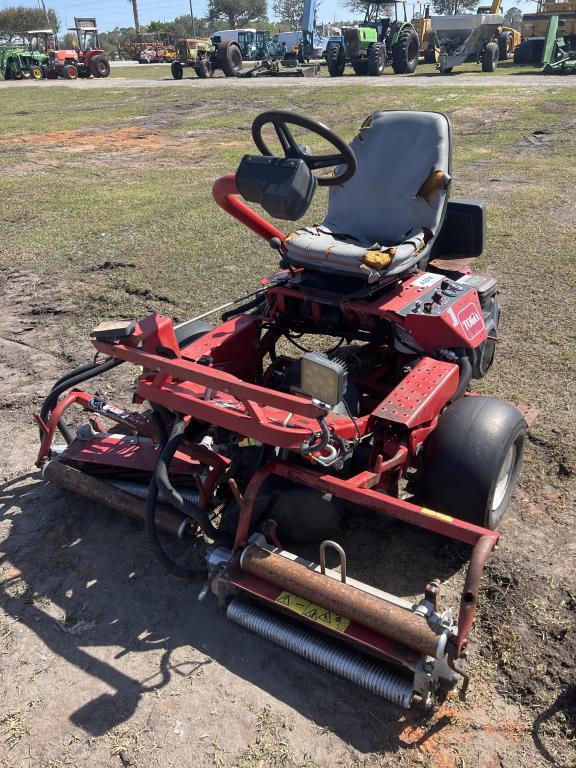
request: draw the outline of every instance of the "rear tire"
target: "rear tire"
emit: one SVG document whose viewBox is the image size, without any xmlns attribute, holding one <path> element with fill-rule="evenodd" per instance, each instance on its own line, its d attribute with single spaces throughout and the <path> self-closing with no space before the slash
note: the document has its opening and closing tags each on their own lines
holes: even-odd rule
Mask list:
<svg viewBox="0 0 576 768">
<path fill-rule="evenodd" d="M 56 80 L 58 77 L 58 72 L 54 69 L 47 69 L 46 74 L 46 78 L 52 80 Z"/>
<path fill-rule="evenodd" d="M 37 80 L 41 80 L 43 76 L 42 68 L 38 65 L 34 65 L 29 68 L 30 74 L 31 79 Z"/>
<path fill-rule="evenodd" d="M 237 77 L 241 74 L 242 68 L 242 54 L 238 45 L 234 44 L 230 44 L 223 48 L 219 49 L 218 53 L 220 54 L 221 67 L 226 77 Z"/>
<path fill-rule="evenodd" d="M 89 70 L 91 75 L 97 78 L 101 78 L 108 77 L 110 73 L 110 64 L 106 57 L 102 55 L 97 55 L 92 58 L 90 62 Z"/>
<path fill-rule="evenodd" d="M 440 417 L 437 427 L 425 442 L 420 477 L 421 496 L 424 503 L 436 511 L 492 530 L 496 529 L 508 506 L 520 472 L 526 439 L 526 424 L 517 409 L 510 404 L 492 397 L 478 396 L 464 396 L 449 406 Z"/>
<path fill-rule="evenodd" d="M 181 80 L 183 77 L 183 67 L 181 63 L 177 61 L 173 61 L 171 65 L 171 72 L 173 79 L 177 80 Z"/>
<path fill-rule="evenodd" d="M 369 76 L 381 76 L 384 72 L 386 60 L 386 54 L 384 45 L 380 43 L 375 43 L 369 47 L 367 59 L 367 71 Z"/>
<path fill-rule="evenodd" d="M 482 57 L 482 72 L 494 72 L 497 68 L 499 53 L 499 49 L 497 44 L 493 42 L 486 44 Z"/>
<path fill-rule="evenodd" d="M 326 56 L 328 70 L 331 77 L 338 77 L 343 75 L 345 66 L 345 59 L 343 47 L 340 43 L 332 43 L 327 47 Z"/>
<path fill-rule="evenodd" d="M 352 60 L 351 63 L 354 73 L 358 76 L 364 76 L 368 75 L 368 61 L 365 59 L 358 59 L 356 60 Z"/>
<path fill-rule="evenodd" d="M 195 67 L 195 71 L 197 75 L 200 79 L 204 79 L 212 77 L 213 72 L 211 64 L 209 60 L 204 58 L 200 60 L 199 64 Z"/>
<path fill-rule="evenodd" d="M 78 71 L 75 65 L 65 65 L 62 70 L 62 75 L 64 79 L 73 80 L 77 79 L 78 75 Z"/>
<path fill-rule="evenodd" d="M 404 28 L 400 34 L 396 43 L 392 49 L 392 66 L 395 74 L 409 74 L 415 71 L 418 63 L 419 53 L 419 40 L 418 35 L 414 29 L 408 28 Z"/>
<path fill-rule="evenodd" d="M 499 61 L 505 61 L 509 59 L 509 49 L 510 41 L 512 34 L 511 32 L 502 32 L 498 37 L 497 43 L 498 49 Z"/>
</svg>

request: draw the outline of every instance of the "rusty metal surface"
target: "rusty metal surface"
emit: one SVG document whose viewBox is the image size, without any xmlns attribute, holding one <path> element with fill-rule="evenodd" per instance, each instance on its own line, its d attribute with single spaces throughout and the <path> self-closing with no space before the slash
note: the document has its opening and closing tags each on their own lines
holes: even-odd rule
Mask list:
<svg viewBox="0 0 576 768">
<path fill-rule="evenodd" d="M 82 496 L 104 505 L 133 519 L 143 522 L 145 516 L 146 502 L 107 483 L 57 460 L 52 460 L 46 466 L 43 473 L 45 479 Z M 170 534 L 177 535 L 179 527 L 184 518 L 169 507 L 159 504 L 156 511 L 156 524 L 159 529 Z"/>
<path fill-rule="evenodd" d="M 458 620 L 457 657 L 460 657 L 467 644 L 467 638 L 472 626 L 477 607 L 479 588 L 485 566 L 495 546 L 495 541 L 487 536 L 482 536 L 474 546 L 462 594 Z"/>
<path fill-rule="evenodd" d="M 254 545 L 250 545 L 244 551 L 241 558 L 241 566 L 243 570 L 294 594 L 300 596 L 409 647 L 436 658 L 440 635 L 436 634 L 423 618 L 367 593 L 362 592 L 347 584 L 341 583 L 305 568 L 300 565 Z"/>
</svg>

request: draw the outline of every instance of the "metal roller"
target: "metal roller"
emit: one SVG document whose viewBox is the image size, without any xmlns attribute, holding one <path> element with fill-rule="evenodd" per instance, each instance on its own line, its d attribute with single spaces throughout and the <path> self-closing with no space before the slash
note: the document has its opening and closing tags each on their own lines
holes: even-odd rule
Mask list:
<svg viewBox="0 0 576 768">
<path fill-rule="evenodd" d="M 423 617 L 379 598 L 361 591 L 345 583 L 337 582 L 273 552 L 252 544 L 244 549 L 240 561 L 243 570 L 283 590 L 288 591 L 373 630 L 409 647 L 434 658 L 440 658 L 444 655 L 448 634 L 447 629 L 440 627 L 432 628 Z"/>
<path fill-rule="evenodd" d="M 235 599 L 229 604 L 226 617 L 233 622 L 347 680 L 354 683 L 391 702 L 406 709 L 410 708 L 413 688 L 411 682 L 397 674 L 389 671 L 376 661 L 360 655 L 354 651 L 320 635 L 315 634 L 257 606 L 241 599 Z"/>
</svg>

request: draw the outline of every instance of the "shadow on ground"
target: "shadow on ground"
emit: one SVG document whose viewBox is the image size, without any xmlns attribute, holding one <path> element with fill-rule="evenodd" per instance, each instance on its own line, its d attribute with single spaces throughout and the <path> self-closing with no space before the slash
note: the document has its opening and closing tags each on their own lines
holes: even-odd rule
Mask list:
<svg viewBox="0 0 576 768">
<path fill-rule="evenodd" d="M 96 737 L 131 718 L 142 696 L 167 687 L 175 675 L 189 675 L 196 667 L 214 662 L 280 700 L 322 728 L 332 731 L 360 752 L 393 751 L 404 747 L 415 748 L 446 725 L 441 717 L 427 727 L 419 740 L 407 745 L 400 741 L 400 733 L 411 723 L 422 726 L 422 712 L 407 713 L 291 655 L 227 622 L 212 598 L 200 603 L 195 599 L 200 585 L 181 582 L 166 574 L 147 549 L 140 525 L 44 483 L 39 473 L 26 474 L 0 487 L 0 530 L 3 534 L 1 603 L 7 615 L 30 628 L 51 651 L 85 674 L 105 683 L 113 692 L 96 695 L 88 704 L 68 714 L 70 721 Z M 401 524 L 361 519 L 353 514 L 347 523 L 348 534 L 359 540 L 354 551 L 363 553 L 360 565 L 352 574 L 402 595 L 420 591 L 429 578 L 446 576 L 462 563 L 461 553 L 453 552 L 449 558 L 443 541 L 429 534 L 404 528 Z M 136 678 L 127 674 L 121 658 L 154 650 L 162 651 L 160 663 Z M 207 657 L 203 662 L 172 663 L 173 651 L 183 646 L 196 648 Z M 121 648 L 111 662 L 95 657 L 90 648 Z M 424 554 L 417 560 L 413 549 L 417 543 Z M 352 565 L 356 559 L 353 553 L 348 557 Z"/>
</svg>

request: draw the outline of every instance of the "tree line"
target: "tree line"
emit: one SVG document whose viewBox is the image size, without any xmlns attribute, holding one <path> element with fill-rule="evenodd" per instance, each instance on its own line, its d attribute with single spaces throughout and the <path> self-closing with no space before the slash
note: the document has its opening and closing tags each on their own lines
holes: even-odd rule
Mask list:
<svg viewBox="0 0 576 768">
<path fill-rule="evenodd" d="M 139 31 L 174 37 L 190 36 L 207 37 L 219 29 L 252 26 L 273 31 L 296 29 L 300 26 L 304 8 L 304 0 L 272 0 L 271 9 L 277 21 L 271 22 L 268 17 L 267 0 L 209 0 L 207 17 L 193 18 L 189 15 L 182 15 L 169 22 L 153 21 L 146 26 L 141 26 Z M 0 10 L 0 43 L 11 43 L 23 32 L 33 29 L 51 28 L 56 32 L 60 31 L 61 24 L 56 11 L 50 8 L 45 11 L 33 7 L 13 6 Z M 115 52 L 119 43 L 138 39 L 136 27 L 117 27 L 116 29 L 101 34 L 101 43 L 105 49 Z M 450 14 L 475 11 L 479 0 L 433 0 L 432 5 L 437 14 Z M 519 30 L 522 17 L 521 9 L 512 6 L 505 14 L 505 23 Z M 360 0 L 347 0 L 346 6 L 361 19 L 366 4 Z M 352 19 L 344 23 L 355 23 Z"/>
</svg>

